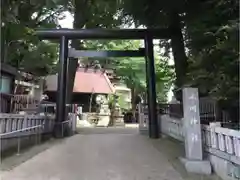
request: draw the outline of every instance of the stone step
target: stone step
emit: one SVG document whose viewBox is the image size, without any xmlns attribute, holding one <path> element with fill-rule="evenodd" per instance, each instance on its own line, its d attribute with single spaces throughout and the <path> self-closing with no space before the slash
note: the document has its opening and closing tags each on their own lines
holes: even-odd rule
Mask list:
<svg viewBox="0 0 240 180">
<path fill-rule="evenodd" d="M 115 121 L 114 126 L 125 126 L 125 123 L 123 122 L 116 122 Z"/>
</svg>

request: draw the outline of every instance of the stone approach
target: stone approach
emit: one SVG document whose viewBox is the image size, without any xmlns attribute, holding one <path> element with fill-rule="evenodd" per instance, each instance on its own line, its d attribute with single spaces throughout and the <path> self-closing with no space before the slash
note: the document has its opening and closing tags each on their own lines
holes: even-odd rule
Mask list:
<svg viewBox="0 0 240 180">
<path fill-rule="evenodd" d="M 157 150 L 151 143 L 149 139 L 144 136 L 139 135 L 138 129 L 111 128 L 91 130 L 93 128 L 88 128 L 90 132 L 85 132 L 82 130 L 82 134 L 78 134 L 73 136 L 37 155 L 8 172 L 1 172 L 2 180 L 149 180 L 183 180 L 179 172 L 174 169 L 164 154 Z"/>
</svg>

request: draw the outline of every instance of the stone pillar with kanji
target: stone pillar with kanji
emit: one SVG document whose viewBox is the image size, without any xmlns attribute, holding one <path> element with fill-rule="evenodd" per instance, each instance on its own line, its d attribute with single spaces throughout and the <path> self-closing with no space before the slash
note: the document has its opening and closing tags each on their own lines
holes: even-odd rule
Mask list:
<svg viewBox="0 0 240 180">
<path fill-rule="evenodd" d="M 183 96 L 183 110 L 184 114 L 183 123 L 183 128 L 185 140 L 184 142 L 185 146 L 185 157 L 180 159 L 184 164 L 187 171 L 195 173 L 204 174 L 211 174 L 211 166 L 209 161 L 205 160 L 203 160 L 203 148 L 201 130 L 200 114 L 199 109 L 199 100 L 198 89 L 196 88 L 186 87 L 182 89 Z"/>
</svg>

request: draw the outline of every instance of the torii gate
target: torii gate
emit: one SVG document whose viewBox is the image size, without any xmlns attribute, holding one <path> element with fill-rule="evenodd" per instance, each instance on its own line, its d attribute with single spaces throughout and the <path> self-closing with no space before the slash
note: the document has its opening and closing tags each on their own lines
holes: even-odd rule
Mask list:
<svg viewBox="0 0 240 180">
<path fill-rule="evenodd" d="M 159 138 L 159 127 L 157 114 L 156 101 L 155 73 L 153 43 L 153 39 L 171 39 L 170 35 L 173 34 L 171 29 L 52 29 L 48 30 L 37 30 L 36 35 L 43 39 L 56 39 L 60 40 L 60 55 L 59 53 L 60 68 L 58 74 L 58 83 L 56 115 L 56 122 L 54 130 L 56 135 L 57 136 L 61 137 L 61 129 L 62 125 L 61 123 L 65 121 L 66 109 L 65 107 L 66 103 L 67 89 L 66 87 L 68 83 L 68 58 L 89 57 L 145 57 L 146 67 L 147 95 L 148 93 L 147 99 L 148 101 L 149 137 L 154 139 Z M 86 39 L 93 39 L 97 40 L 102 39 L 108 39 L 112 40 L 121 39 L 143 39 L 145 47 L 136 51 L 97 51 L 79 50 L 69 49 L 69 40 L 74 40 L 72 39 L 77 39 L 81 40 Z"/>
</svg>

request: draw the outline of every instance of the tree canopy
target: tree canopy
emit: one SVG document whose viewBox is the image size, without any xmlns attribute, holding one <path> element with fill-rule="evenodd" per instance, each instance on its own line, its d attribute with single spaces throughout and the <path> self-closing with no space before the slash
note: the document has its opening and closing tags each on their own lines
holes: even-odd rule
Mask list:
<svg viewBox="0 0 240 180">
<path fill-rule="evenodd" d="M 210 96 L 219 100 L 235 106 L 239 103 L 239 34 L 239 2 L 234 0 L 224 1 L 213 0 L 205 1 L 200 1 L 196 0 L 192 1 L 160 1 L 154 0 L 150 2 L 146 0 L 131 0 L 133 1 L 122 0 L 123 10 L 123 16 L 131 17 L 129 21 L 138 25 L 143 25 L 149 27 L 171 27 L 172 18 L 174 13 L 178 14 L 185 45 L 187 57 L 187 63 L 179 66 L 180 69 L 187 65 L 184 81 L 181 85 L 188 85 L 198 87 L 201 96 Z M 165 57 L 172 51 L 170 41 L 161 41 L 160 46 L 166 49 Z M 179 74 L 177 71 L 177 61 L 175 60 L 176 75 L 178 79 Z"/>
<path fill-rule="evenodd" d="M 133 97 L 132 101 L 134 104 L 134 98 L 138 95 L 144 96 L 146 91 L 146 75 L 145 71 L 146 67 L 144 57 L 133 58 L 131 57 L 125 57 L 121 58 L 108 58 L 100 59 L 92 58 L 94 59 L 89 58 L 82 60 L 91 64 L 96 63 L 100 65 L 100 68 L 113 69 L 117 76 L 120 77 L 122 83 L 126 84 L 128 88 L 130 88 L 132 92 L 132 97 Z M 173 82 L 174 77 L 174 73 L 172 67 L 168 63 L 168 59 L 164 58 L 161 58 L 161 54 L 157 50 L 155 53 L 155 63 L 156 81 L 157 97 L 159 102 L 167 102 L 167 94 Z M 84 47 L 88 47 L 88 49 L 103 50 L 138 50 L 141 46 L 141 42 L 138 40 L 123 40 L 107 41 L 101 40 L 103 41 L 87 41 L 84 43 Z"/>
<path fill-rule="evenodd" d="M 10 0 L 1 1 L 2 5 L 1 10 L 2 15 L 1 32 L 1 41 L 2 53 L 1 60 L 10 64 L 15 67 L 24 71 L 39 75 L 45 75 L 51 72 L 57 59 L 58 46 L 48 41 L 44 41 L 40 42 L 38 38 L 34 36 L 34 31 L 38 28 L 55 28 L 59 27 L 57 20 L 62 17 L 62 12 L 66 10 L 66 6 L 65 1 L 59 1 L 57 2 L 49 0 L 45 1 L 29 0 L 20 1 Z"/>
<path fill-rule="evenodd" d="M 55 66 L 57 59 L 58 47 L 54 42 L 44 41 L 41 42 L 32 34 L 36 28 L 59 28 L 58 19 L 64 18 L 61 12 L 68 11 L 74 14 L 74 28 L 114 28 L 131 27 L 129 26 L 156 28 L 169 27 L 176 30 L 171 40 L 159 40 L 159 47 L 165 50 L 156 62 L 157 85 L 158 91 L 166 91 L 172 82 L 172 71 L 168 64 L 170 53 L 174 54 L 174 64 L 176 80 L 175 85 L 179 88 L 186 84 L 192 86 L 199 88 L 201 96 L 211 96 L 217 99 L 237 106 L 239 102 L 239 47 L 238 43 L 239 35 L 239 2 L 235 0 L 222 1 L 214 0 L 205 1 L 195 0 L 180 1 L 136 0 L 102 0 L 98 1 L 94 0 L 57 0 L 59 1 L 49 0 L 42 1 L 34 0 L 24 0 L 20 1 L 12 0 L 1 1 L 2 5 L 1 43 L 4 48 L 1 59 L 3 59 L 12 65 L 30 72 L 40 74 L 44 74 L 51 73 Z M 119 77 L 124 73 L 130 75 L 125 78 L 126 83 L 132 83 L 129 77 L 137 81 L 145 76 L 138 74 L 139 66 L 143 67 L 143 61 L 127 58 L 122 61 L 113 60 L 113 65 L 117 65 Z M 135 48 L 136 42 L 111 41 L 111 42 L 102 41 L 88 42 L 73 41 L 72 46 L 76 48 L 96 48 L 111 49 L 118 48 L 122 49 Z"/>
</svg>

